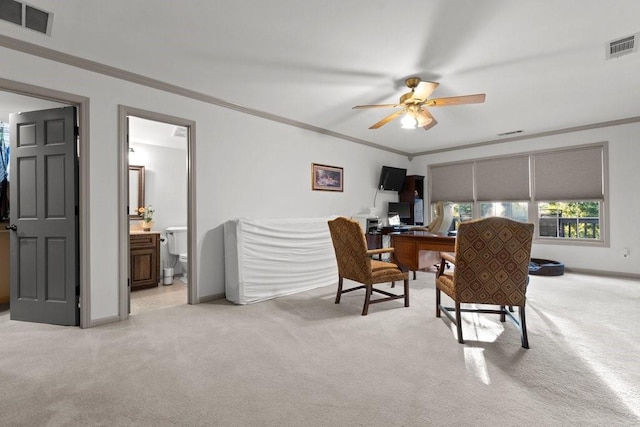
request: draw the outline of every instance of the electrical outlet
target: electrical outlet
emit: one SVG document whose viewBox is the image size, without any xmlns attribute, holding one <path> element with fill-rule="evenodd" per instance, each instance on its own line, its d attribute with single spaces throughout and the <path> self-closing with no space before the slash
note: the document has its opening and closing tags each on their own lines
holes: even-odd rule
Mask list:
<svg viewBox="0 0 640 427">
<path fill-rule="evenodd" d="M 628 248 L 624 248 L 622 252 L 623 259 L 624 258 L 628 258 L 630 256 L 630 252 Z"/>
</svg>

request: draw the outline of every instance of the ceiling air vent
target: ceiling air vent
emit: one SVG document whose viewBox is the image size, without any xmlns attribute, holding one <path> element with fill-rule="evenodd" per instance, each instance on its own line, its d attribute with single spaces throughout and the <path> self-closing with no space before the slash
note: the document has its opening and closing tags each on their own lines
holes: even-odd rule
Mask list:
<svg viewBox="0 0 640 427">
<path fill-rule="evenodd" d="M 606 54 L 607 59 L 619 57 L 630 53 L 637 52 L 638 48 L 638 43 L 637 39 L 640 32 L 632 35 L 625 37 L 609 42 Z"/>
<path fill-rule="evenodd" d="M 0 0 L 0 19 L 39 32 L 50 36 L 53 14 L 42 10 L 28 4 L 13 0 Z"/>
<path fill-rule="evenodd" d="M 176 126 L 174 129 L 173 136 L 176 137 L 183 137 L 183 138 L 187 136 L 187 129 L 184 127 Z"/>
</svg>

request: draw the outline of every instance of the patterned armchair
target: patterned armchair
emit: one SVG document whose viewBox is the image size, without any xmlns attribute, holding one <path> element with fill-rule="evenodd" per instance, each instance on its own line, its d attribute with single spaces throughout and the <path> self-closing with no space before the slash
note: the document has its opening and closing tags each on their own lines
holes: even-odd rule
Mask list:
<svg viewBox="0 0 640 427">
<path fill-rule="evenodd" d="M 338 287 L 335 303 L 339 303 L 342 294 L 360 289 L 366 289 L 365 300 L 362 315 L 367 315 L 370 304 L 403 298 L 405 307 L 409 307 L 408 273 L 403 272 L 393 263 L 374 260 L 370 256 L 393 252 L 393 248 L 387 248 L 368 250 L 364 234 L 358 222 L 344 217 L 340 217 L 328 222 L 337 261 L 339 278 Z M 399 281 L 404 280 L 404 294 L 400 295 L 374 288 L 374 284 Z M 343 290 L 343 282 L 344 278 L 361 283 L 363 285 Z M 386 298 L 371 299 L 372 292 L 383 294 Z"/>
<path fill-rule="evenodd" d="M 525 314 L 526 292 L 528 280 L 528 271 L 534 224 L 522 223 L 505 218 L 492 217 L 460 223 L 458 228 L 455 251 L 455 256 L 442 252 L 442 261 L 436 277 L 436 316 L 440 317 L 441 313 L 445 314 L 457 328 L 458 342 L 463 343 L 461 312 L 498 313 L 503 323 L 508 316 L 520 330 L 522 347 L 529 348 L 526 327 Z M 488 304 L 500 306 L 500 310 L 468 308 L 460 308 L 463 303 L 476 304 Z M 455 307 L 446 307 L 441 304 L 441 291 L 448 295 L 455 302 Z M 507 307 L 515 306 L 519 307 L 519 322 Z M 445 261 L 455 265 L 453 272 L 444 272 Z M 455 317 L 450 313 L 455 312 Z"/>
</svg>

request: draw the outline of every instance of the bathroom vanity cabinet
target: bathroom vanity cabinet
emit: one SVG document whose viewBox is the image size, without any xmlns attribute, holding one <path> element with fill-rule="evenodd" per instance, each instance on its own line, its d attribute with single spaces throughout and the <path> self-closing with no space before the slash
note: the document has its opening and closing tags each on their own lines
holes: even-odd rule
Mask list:
<svg viewBox="0 0 640 427">
<path fill-rule="evenodd" d="M 130 234 L 130 269 L 131 291 L 158 286 L 160 278 L 160 233 L 154 232 L 131 231 Z"/>
</svg>

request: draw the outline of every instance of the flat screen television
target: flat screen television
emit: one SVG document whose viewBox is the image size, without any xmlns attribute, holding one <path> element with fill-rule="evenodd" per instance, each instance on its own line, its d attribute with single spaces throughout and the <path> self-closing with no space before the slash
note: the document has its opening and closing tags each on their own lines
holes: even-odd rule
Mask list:
<svg viewBox="0 0 640 427">
<path fill-rule="evenodd" d="M 379 182 L 378 189 L 382 190 L 393 191 L 401 191 L 407 171 L 406 169 L 398 168 L 387 166 L 383 166 L 382 169 Z"/>
</svg>

